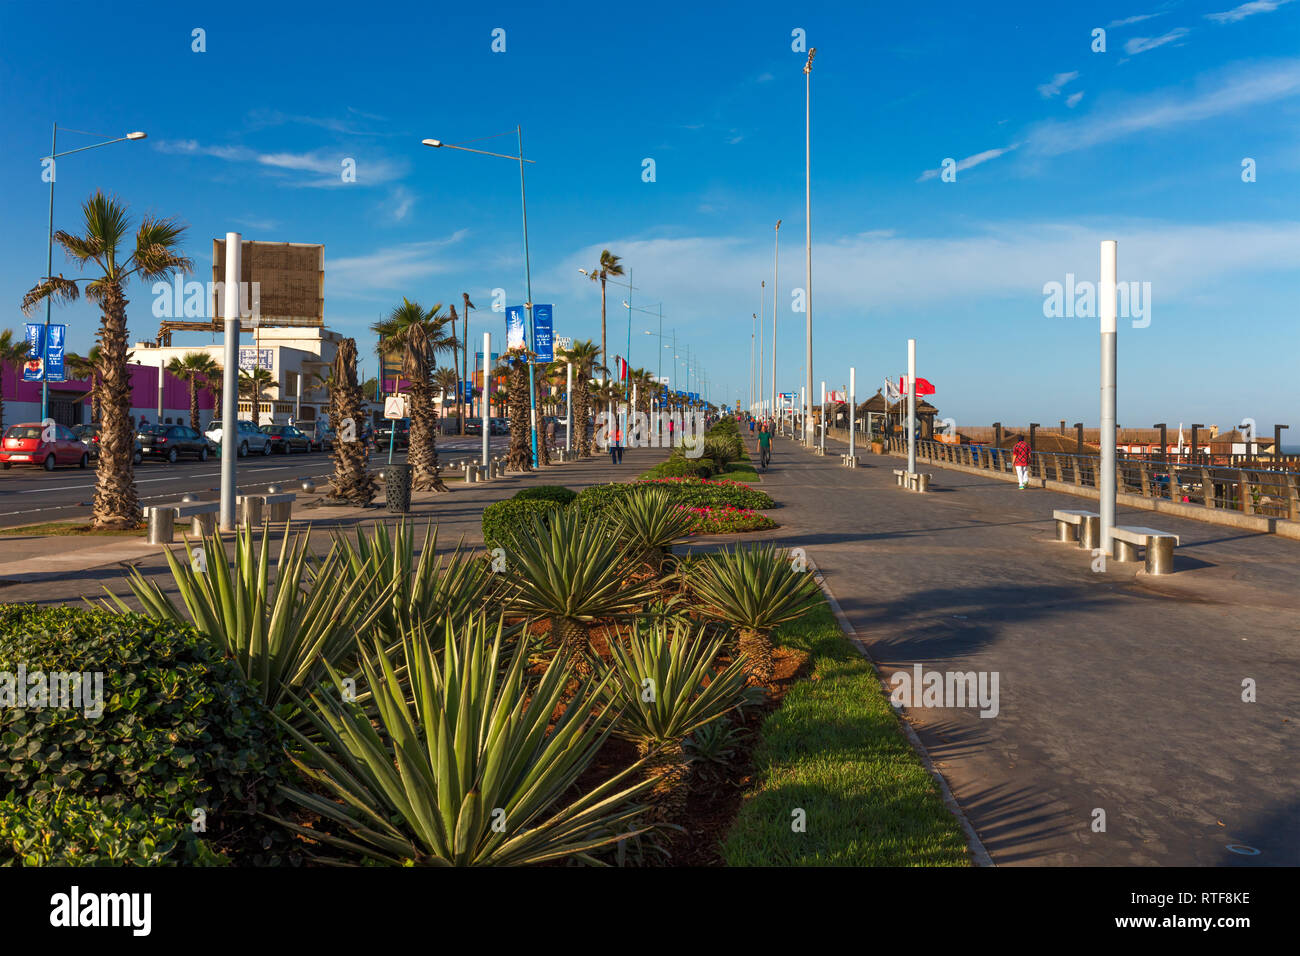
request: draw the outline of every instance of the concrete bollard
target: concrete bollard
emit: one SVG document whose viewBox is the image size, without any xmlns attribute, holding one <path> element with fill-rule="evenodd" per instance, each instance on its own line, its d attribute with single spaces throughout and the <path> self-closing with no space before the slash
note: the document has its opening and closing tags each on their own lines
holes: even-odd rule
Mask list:
<svg viewBox="0 0 1300 956">
<path fill-rule="evenodd" d="M 1147 540 L 1145 563 L 1145 569 L 1148 574 L 1155 575 L 1160 575 L 1172 573 L 1173 565 L 1174 539 L 1170 537 L 1152 537 Z"/>
<path fill-rule="evenodd" d="M 1095 549 L 1100 547 L 1100 515 L 1083 516 L 1079 529 L 1079 547 L 1091 553 Z"/>
<path fill-rule="evenodd" d="M 255 527 L 263 523 L 264 517 L 263 499 L 259 497 L 248 496 L 243 498 L 243 510 L 242 523 L 249 527 Z"/>
<path fill-rule="evenodd" d="M 930 479 L 930 475 L 926 473 L 921 473 L 916 476 L 916 490 L 920 493 L 924 493 L 928 492 Z"/>
<path fill-rule="evenodd" d="M 200 537 L 212 536 L 215 532 L 218 515 L 215 513 L 205 513 L 192 516 L 191 523 L 191 534 Z"/>
</svg>

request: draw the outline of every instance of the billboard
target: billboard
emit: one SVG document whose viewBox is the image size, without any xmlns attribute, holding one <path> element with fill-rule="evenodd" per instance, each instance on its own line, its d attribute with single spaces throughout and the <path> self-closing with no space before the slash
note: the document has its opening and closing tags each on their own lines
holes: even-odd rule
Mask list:
<svg viewBox="0 0 1300 956">
<path fill-rule="evenodd" d="M 260 326 L 322 327 L 324 294 L 324 245 L 318 244 L 263 242 L 246 240 L 241 242 L 241 280 L 251 291 L 253 282 L 258 284 L 259 295 L 254 297 L 250 291 L 242 297 L 250 302 L 255 298 L 260 301 Z M 219 322 L 223 316 L 215 285 L 225 281 L 225 238 L 213 240 L 213 291 L 210 314 Z M 250 320 L 244 319 L 244 328 L 252 328 Z"/>
</svg>

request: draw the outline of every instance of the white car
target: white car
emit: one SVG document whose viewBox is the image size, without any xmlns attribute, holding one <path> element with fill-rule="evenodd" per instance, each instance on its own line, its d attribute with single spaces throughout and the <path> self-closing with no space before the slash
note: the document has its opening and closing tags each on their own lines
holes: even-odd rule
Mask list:
<svg viewBox="0 0 1300 956">
<path fill-rule="evenodd" d="M 260 452 L 265 456 L 272 454 L 272 443 L 269 435 L 263 432 L 251 421 L 237 420 L 237 457 L 246 457 L 252 452 Z M 223 428 L 221 420 L 212 420 L 203 435 L 219 447 L 222 443 Z"/>
</svg>

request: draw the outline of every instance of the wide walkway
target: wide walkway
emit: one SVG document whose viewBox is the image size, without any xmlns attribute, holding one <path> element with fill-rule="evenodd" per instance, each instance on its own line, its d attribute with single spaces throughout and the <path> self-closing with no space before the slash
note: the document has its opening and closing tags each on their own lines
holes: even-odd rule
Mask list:
<svg viewBox="0 0 1300 956">
<path fill-rule="evenodd" d="M 1054 865 L 1299 865 L 1300 853 L 1300 543 L 1137 511 L 1131 517 L 1184 535 L 1173 576 L 1149 578 L 1134 565 L 1110 562 L 1105 573 L 1094 573 L 1083 551 L 1053 541 L 1052 509 L 1087 506 L 1079 499 L 935 467 L 931 494 L 919 495 L 897 488 L 892 473 L 899 459 L 866 455 L 859 470 L 844 469 L 830 443 L 823 458 L 781 439 L 762 486 L 784 505 L 772 513 L 783 527 L 769 536 L 787 546 L 807 548 L 872 656 L 886 674 L 920 663 L 926 670 L 998 672 L 1001 711 L 985 719 L 974 709 L 911 708 L 910 719 L 996 863 Z M 1258 686 L 1255 704 L 1241 701 L 1246 680 Z M 1093 831 L 1098 809 L 1105 814 L 1105 832 Z"/>
</svg>

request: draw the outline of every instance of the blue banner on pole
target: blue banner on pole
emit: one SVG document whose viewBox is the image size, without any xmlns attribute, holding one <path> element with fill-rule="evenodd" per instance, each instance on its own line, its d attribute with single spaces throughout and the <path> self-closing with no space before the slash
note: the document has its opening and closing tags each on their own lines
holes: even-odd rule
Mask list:
<svg viewBox="0 0 1300 956">
<path fill-rule="evenodd" d="M 553 306 L 549 304 L 534 304 L 533 309 L 533 349 L 537 356 L 536 361 L 548 363 L 554 361 L 553 347 L 554 343 L 553 328 Z"/>
<path fill-rule="evenodd" d="M 46 380 L 53 382 L 65 382 L 65 359 L 66 325 L 53 323 L 50 327 L 45 351 L 46 361 Z"/>
<path fill-rule="evenodd" d="M 44 328 L 43 324 L 27 323 L 26 328 L 26 337 L 28 345 L 28 350 L 23 369 L 23 380 L 29 382 L 42 381 L 44 350 Z"/>
<path fill-rule="evenodd" d="M 526 343 L 523 310 L 523 306 L 508 306 L 506 310 L 506 347 L 507 351 L 525 348 Z"/>
</svg>

